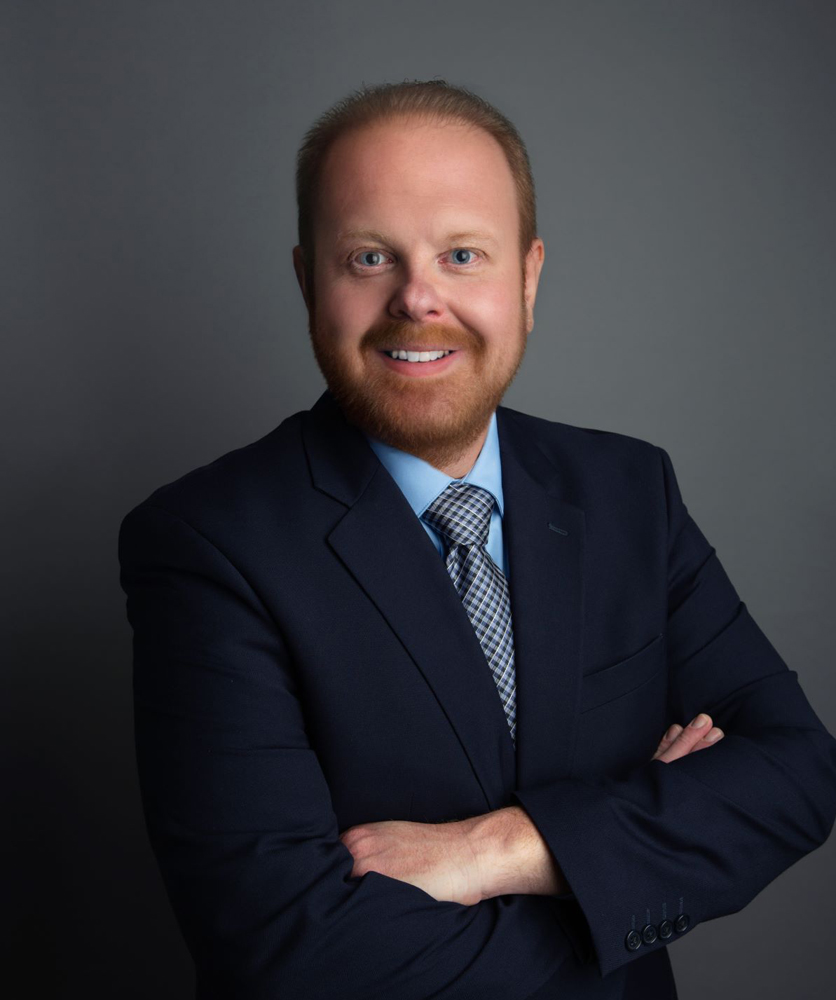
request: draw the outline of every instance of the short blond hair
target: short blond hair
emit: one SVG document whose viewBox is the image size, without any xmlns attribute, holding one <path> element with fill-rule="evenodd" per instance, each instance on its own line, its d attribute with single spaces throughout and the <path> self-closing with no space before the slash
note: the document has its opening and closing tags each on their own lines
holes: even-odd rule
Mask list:
<svg viewBox="0 0 836 1000">
<path fill-rule="evenodd" d="M 362 87 L 339 101 L 320 116 L 305 134 L 296 159 L 296 191 L 298 218 L 298 240 L 305 258 L 305 267 L 311 288 L 314 252 L 313 235 L 313 211 L 323 164 L 328 151 L 337 138 L 349 131 L 375 122 L 409 115 L 442 122 L 451 121 L 480 128 L 495 138 L 502 148 L 510 168 L 516 188 L 520 222 L 520 252 L 523 260 L 537 235 L 535 190 L 529 158 L 524 142 L 512 122 L 488 102 L 465 88 L 452 85 L 441 79 L 411 81 Z"/>
</svg>

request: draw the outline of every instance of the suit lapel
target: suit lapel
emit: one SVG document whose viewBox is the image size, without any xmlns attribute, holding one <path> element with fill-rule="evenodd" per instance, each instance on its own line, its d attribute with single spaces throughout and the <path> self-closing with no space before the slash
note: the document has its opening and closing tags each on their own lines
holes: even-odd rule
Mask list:
<svg viewBox="0 0 836 1000">
<path fill-rule="evenodd" d="M 562 475 L 531 438 L 530 429 L 520 426 L 514 411 L 500 406 L 497 413 L 505 509 L 503 528 L 508 554 L 508 576 L 514 629 L 517 713 L 516 789 L 544 784 L 570 775 L 578 715 L 581 674 L 583 567 L 585 511 L 562 498 Z"/>
<path fill-rule="evenodd" d="M 507 804 L 508 790 L 554 779 L 569 774 L 580 670 L 579 651 L 583 512 L 548 492 L 556 469 L 518 430 L 502 406 L 497 412 L 506 511 L 503 523 L 508 553 L 517 681 L 517 759 L 501 703 L 481 646 L 439 555 L 402 493 L 358 429 L 348 423 L 327 389 L 305 417 L 303 433 L 314 485 L 348 508 L 327 536 L 328 543 L 393 630 L 425 678 L 453 728 L 483 790 L 489 811 Z M 550 529 L 549 521 L 566 534 Z"/>
</svg>

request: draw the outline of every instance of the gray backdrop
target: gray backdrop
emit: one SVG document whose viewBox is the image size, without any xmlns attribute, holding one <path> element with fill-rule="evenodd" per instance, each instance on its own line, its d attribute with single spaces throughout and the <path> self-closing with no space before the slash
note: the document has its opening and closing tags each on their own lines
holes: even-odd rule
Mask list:
<svg viewBox="0 0 836 1000">
<path fill-rule="evenodd" d="M 7 487 L 2 490 L 4 659 L 11 690 L 2 700 L 12 838 L 4 853 L 4 912 L 31 986 L 20 996 L 190 997 L 193 973 L 145 837 L 133 760 L 130 633 L 118 580 L 116 545 L 119 519 L 154 488 L 262 435 L 316 398 L 324 387 L 309 346 L 304 309 L 292 270 L 294 154 L 304 131 L 320 111 L 360 84 L 440 76 L 478 91 L 518 124 L 532 156 L 546 256 L 529 353 L 505 403 L 540 416 L 644 437 L 670 451 L 687 504 L 755 618 L 790 666 L 828 729 L 836 731 L 831 601 L 834 593 L 834 280 L 836 213 L 834 158 L 834 3 L 755 0 L 391 3 L 160 0 L 57 2 L 3 0 L 0 42 L 0 321 L 4 327 L 1 405 Z M 783 874 L 740 913 L 702 925 L 670 949 L 683 1000 L 734 996 L 820 1000 L 834 971 L 836 837 Z"/>
</svg>

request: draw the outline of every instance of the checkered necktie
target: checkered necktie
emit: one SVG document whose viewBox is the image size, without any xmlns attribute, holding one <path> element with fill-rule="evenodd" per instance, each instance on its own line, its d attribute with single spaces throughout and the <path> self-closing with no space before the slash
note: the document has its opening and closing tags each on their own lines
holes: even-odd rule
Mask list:
<svg viewBox="0 0 836 1000">
<path fill-rule="evenodd" d="M 494 498 L 489 491 L 465 482 L 451 482 L 420 516 L 444 537 L 447 544 L 446 567 L 477 635 L 491 669 L 505 712 L 512 740 L 515 746 L 516 714 L 516 694 L 513 635 L 509 594 L 506 578 L 486 550 Z"/>
</svg>

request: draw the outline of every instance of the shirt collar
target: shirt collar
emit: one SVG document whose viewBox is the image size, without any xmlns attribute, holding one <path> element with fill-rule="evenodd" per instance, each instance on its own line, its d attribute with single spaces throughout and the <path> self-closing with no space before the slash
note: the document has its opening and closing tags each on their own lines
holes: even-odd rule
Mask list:
<svg viewBox="0 0 836 1000">
<path fill-rule="evenodd" d="M 492 415 L 484 444 L 471 470 L 464 476 L 457 480 L 415 455 L 401 450 L 363 432 L 369 444 L 402 491 L 416 515 L 420 517 L 426 508 L 451 482 L 466 482 L 486 489 L 494 496 L 500 516 L 504 516 L 504 501 L 502 488 L 501 465 L 496 416 L 495 410 Z"/>
</svg>

